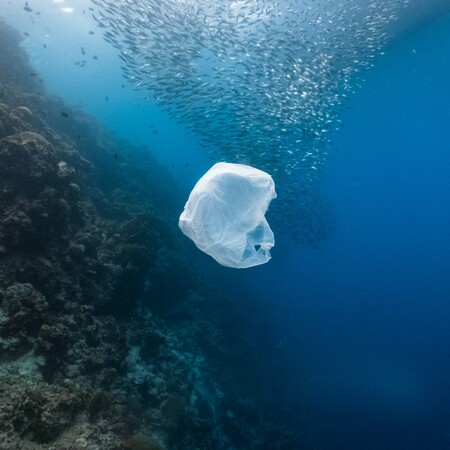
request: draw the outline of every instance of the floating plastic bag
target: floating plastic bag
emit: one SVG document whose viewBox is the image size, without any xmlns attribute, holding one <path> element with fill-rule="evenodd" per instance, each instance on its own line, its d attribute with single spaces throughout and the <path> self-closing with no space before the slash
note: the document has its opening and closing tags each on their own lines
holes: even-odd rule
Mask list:
<svg viewBox="0 0 450 450">
<path fill-rule="evenodd" d="M 222 265 L 234 268 L 246 268 L 266 263 L 271 259 L 270 250 L 274 245 L 274 236 L 264 215 L 272 199 L 276 198 L 275 185 L 270 175 L 260 170 L 246 165 L 226 163 L 217 163 L 198 181 L 191 193 L 179 220 L 179 226 L 184 234 L 194 241 L 198 248 L 212 257 Z"/>
</svg>

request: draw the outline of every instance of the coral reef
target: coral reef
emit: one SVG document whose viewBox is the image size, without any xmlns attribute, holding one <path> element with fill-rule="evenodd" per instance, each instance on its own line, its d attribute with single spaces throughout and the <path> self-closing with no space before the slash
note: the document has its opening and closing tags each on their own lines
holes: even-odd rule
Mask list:
<svg viewBox="0 0 450 450">
<path fill-rule="evenodd" d="M 2 450 L 84 449 L 95 450 L 146 449 L 299 449 L 294 436 L 280 425 L 284 420 L 261 403 L 243 400 L 248 385 L 237 386 L 237 375 L 221 366 L 232 360 L 258 371 L 255 345 L 231 341 L 242 314 L 216 307 L 223 303 L 193 265 L 181 236 L 174 229 L 180 205 L 174 181 L 147 149 L 135 148 L 111 135 L 100 123 L 80 110 L 63 105 L 62 100 L 46 93 L 20 46 L 19 34 L 0 20 L 0 258 L 0 440 Z"/>
</svg>

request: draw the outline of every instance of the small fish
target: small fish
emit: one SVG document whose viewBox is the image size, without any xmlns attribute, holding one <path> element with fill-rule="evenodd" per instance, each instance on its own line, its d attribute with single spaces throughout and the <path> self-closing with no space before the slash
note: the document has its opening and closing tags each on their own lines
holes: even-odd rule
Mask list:
<svg viewBox="0 0 450 450">
<path fill-rule="evenodd" d="M 385 25 L 395 20 L 395 10 L 406 0 L 369 0 L 369 9 L 352 0 L 350 9 L 343 8 L 344 0 L 323 2 L 289 0 L 209 2 L 206 9 L 203 0 L 182 1 L 172 0 L 90 0 L 102 10 L 92 16 L 99 28 L 107 28 L 103 35 L 104 40 L 118 50 L 124 77 L 134 89 L 144 91 L 144 101 L 157 101 L 176 122 L 185 124 L 206 143 L 211 144 L 223 155 L 233 160 L 251 163 L 276 175 L 285 191 L 287 217 L 304 216 L 307 230 L 310 225 L 318 230 L 318 241 L 326 233 L 313 223 L 317 214 L 312 210 L 312 218 L 308 224 L 308 204 L 315 205 L 314 187 L 328 158 L 329 132 L 344 128 L 338 120 L 343 104 L 347 107 L 346 96 L 359 82 L 361 68 L 371 67 L 373 56 L 380 54 L 385 42 Z M 335 4 L 329 8 L 304 8 L 301 4 Z M 293 223 L 294 234 L 303 232 Z M 157 134 L 155 127 L 148 126 L 150 133 Z"/>
<path fill-rule="evenodd" d="M 98 60 L 98 56 L 94 55 L 91 57 L 95 60 Z"/>
<path fill-rule="evenodd" d="M 95 33 L 95 32 L 91 30 L 92 31 L 89 31 L 90 36 L 91 35 L 94 35 Z"/>
<path fill-rule="evenodd" d="M 34 72 L 32 72 L 31 71 L 30 76 L 34 77 L 38 76 L 38 74 Z"/>
<path fill-rule="evenodd" d="M 109 100 L 109 96 L 106 96 L 105 99 L 107 103 Z"/>
<path fill-rule="evenodd" d="M 28 32 L 24 32 L 23 34 L 28 37 L 29 37 L 29 33 Z"/>
<path fill-rule="evenodd" d="M 68 118 L 69 116 L 70 115 L 66 112 L 61 112 L 61 116 L 65 118 Z"/>
<path fill-rule="evenodd" d="M 25 2 L 24 10 L 28 12 L 32 12 L 32 10 L 29 5 L 28 2 Z"/>
<path fill-rule="evenodd" d="M 43 42 L 43 46 L 46 50 L 47 49 L 47 45 L 44 43 Z"/>
<path fill-rule="evenodd" d="M 80 50 L 81 50 L 82 55 L 83 55 L 87 54 L 85 52 L 85 50 L 82 46 Z"/>
</svg>

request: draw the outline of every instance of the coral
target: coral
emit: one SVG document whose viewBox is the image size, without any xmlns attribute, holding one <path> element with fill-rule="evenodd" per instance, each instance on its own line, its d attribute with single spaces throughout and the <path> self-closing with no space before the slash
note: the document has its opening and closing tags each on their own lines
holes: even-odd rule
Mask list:
<svg viewBox="0 0 450 450">
<path fill-rule="evenodd" d="M 140 356 L 142 360 L 148 363 L 157 357 L 161 355 L 162 345 L 166 344 L 167 340 L 164 334 L 154 330 L 150 330 L 145 332 L 140 347 Z"/>
<path fill-rule="evenodd" d="M 18 352 L 23 353 L 31 347 L 45 318 L 45 315 L 48 309 L 48 304 L 44 296 L 34 289 L 32 285 L 28 283 L 24 284 L 16 283 L 6 289 L 3 294 L 1 303 L 2 319 L 0 322 L 0 335 L 3 339 L 0 343 L 4 355 L 11 355 Z M 12 339 L 6 340 L 10 335 Z"/>
<path fill-rule="evenodd" d="M 187 407 L 186 399 L 180 395 L 176 395 L 168 398 L 161 404 L 160 408 L 162 415 L 172 422 L 176 422 L 183 417 L 186 411 Z"/>
<path fill-rule="evenodd" d="M 255 346 L 243 341 L 236 330 L 250 327 L 241 315 L 232 316 L 230 303 L 224 303 L 197 272 L 192 256 L 175 226 L 181 203 L 175 184 L 168 171 L 159 165 L 148 149 L 133 147 L 110 134 L 100 123 L 77 108 L 69 108 L 61 99 L 45 93 L 38 76 L 33 77 L 18 34 L 0 21 L 0 228 L 0 446 L 2 450 L 89 450 L 153 449 L 236 448 L 257 449 L 271 430 L 284 437 L 273 418 L 263 414 L 258 403 L 241 404 L 238 399 L 250 383 L 240 385 L 221 364 L 236 361 L 250 373 L 258 371 Z M 67 110 L 70 120 L 60 115 Z M 220 386 L 227 385 L 226 396 Z"/>
<path fill-rule="evenodd" d="M 84 392 L 78 386 L 71 384 L 57 386 L 34 382 L 32 383 L 17 378 L 6 380 L 2 380 L 3 384 L 0 388 L 0 440 L 3 433 L 9 434 L 14 433 L 18 442 L 23 439 L 40 443 L 46 443 L 54 439 L 75 420 L 77 414 L 81 411 L 85 398 Z"/>
<path fill-rule="evenodd" d="M 101 412 L 107 410 L 111 407 L 112 402 L 110 396 L 106 391 L 101 390 L 99 391 L 95 391 L 91 397 L 87 406 L 87 410 L 91 418 L 98 417 Z"/>
<path fill-rule="evenodd" d="M 44 188 L 46 184 L 53 182 L 57 176 L 57 156 L 54 148 L 44 137 L 37 133 L 29 131 L 25 131 L 3 138 L 0 142 L 0 164 L 2 176 L 13 181 L 16 186 L 23 186 L 25 180 L 32 185 L 25 187 L 28 189 L 40 189 Z"/>
<path fill-rule="evenodd" d="M 127 449 L 134 450 L 163 450 L 163 447 L 160 445 L 150 437 L 142 434 L 135 434 L 132 436 L 123 443 L 123 447 Z"/>
</svg>

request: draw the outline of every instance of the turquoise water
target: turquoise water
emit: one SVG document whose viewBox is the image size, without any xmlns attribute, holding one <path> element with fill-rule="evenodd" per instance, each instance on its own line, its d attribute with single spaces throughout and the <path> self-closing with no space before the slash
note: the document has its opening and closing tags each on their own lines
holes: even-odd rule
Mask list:
<svg viewBox="0 0 450 450">
<path fill-rule="evenodd" d="M 300 422 L 305 438 L 305 449 L 450 449 L 449 431 L 450 291 L 450 89 L 450 15 L 443 15 L 405 29 L 384 47 L 384 55 L 377 56 L 361 87 L 349 96 L 347 107 L 338 115 L 344 127 L 331 135 L 330 157 L 323 168 L 323 188 L 335 217 L 335 232 L 317 248 L 298 244 L 273 227 L 277 239 L 272 260 L 265 266 L 238 272 L 220 267 L 206 256 L 197 255 L 205 271 L 249 314 L 253 303 L 268 313 L 267 360 L 275 362 L 274 377 L 292 407 L 289 426 Z M 86 12 L 92 3 L 80 1 L 73 12 L 61 12 L 59 4 L 48 5 L 32 24 L 29 13 L 5 1 L 0 12 L 31 37 L 23 41 L 48 90 L 94 114 L 120 136 L 147 147 L 172 171 L 186 197 L 195 182 L 213 163 L 201 140 L 186 126 L 171 119 L 158 105 L 144 100 L 143 94 L 123 79 L 117 50 L 101 40 L 101 31 Z M 82 68 L 78 63 L 86 57 L 87 63 Z"/>
</svg>

